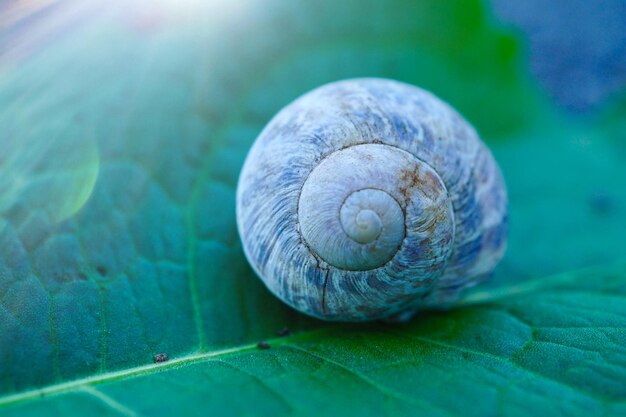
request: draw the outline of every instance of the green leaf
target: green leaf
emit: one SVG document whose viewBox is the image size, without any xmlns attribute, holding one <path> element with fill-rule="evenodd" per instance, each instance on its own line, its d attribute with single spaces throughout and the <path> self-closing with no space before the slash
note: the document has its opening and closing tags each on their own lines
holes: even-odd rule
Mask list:
<svg viewBox="0 0 626 417">
<path fill-rule="evenodd" d="M 73 381 L 0 399 L 7 415 L 28 416 L 53 411 L 57 414 L 104 415 L 293 415 L 304 416 L 331 415 L 378 416 L 382 415 L 465 416 L 503 415 L 530 416 L 549 412 L 558 416 L 623 415 L 626 407 L 626 265 L 561 275 L 530 284 L 498 301 L 448 313 L 431 314 L 406 325 L 335 326 L 270 341 L 271 349 L 261 350 L 251 345 L 181 357 L 164 364 L 142 366 Z"/>
<path fill-rule="evenodd" d="M 495 285 L 503 281 L 525 279 L 593 265 L 598 265 L 626 258 L 626 245 L 622 244 L 626 221 L 626 153 L 621 142 L 613 141 L 610 133 L 605 133 L 601 125 L 588 125 L 564 119 L 543 122 L 538 128 L 528 129 L 521 137 L 507 142 L 501 141 L 491 147 L 504 173 L 509 194 L 510 212 L 510 230 L 507 254 L 493 281 Z"/>
<path fill-rule="evenodd" d="M 166 1 L 150 7 L 132 2 L 102 7 L 79 1 L 54 5 L 44 17 L 0 31 L 0 44 L 13 46 L 0 61 L 0 404 L 25 399 L 13 412 L 42 411 L 54 403 L 59 415 L 79 411 L 82 404 L 116 414 L 163 401 L 163 412 L 220 404 L 216 399 L 231 398 L 232 406 L 307 412 L 306 404 L 341 408 L 355 396 L 376 411 L 389 402 L 390 410 L 458 411 L 440 403 L 447 398 L 444 380 L 473 399 L 471 375 L 476 364 L 461 355 L 454 368 L 466 379 L 452 380 L 432 369 L 432 380 L 421 379 L 420 363 L 446 365 L 446 352 L 416 341 L 419 335 L 448 343 L 446 329 L 458 321 L 473 335 L 498 324 L 491 306 L 422 317 L 409 327 L 328 327 L 293 311 L 271 296 L 246 264 L 237 236 L 234 204 L 237 175 L 250 144 L 273 114 L 295 97 L 323 83 L 349 77 L 374 76 L 393 78 L 428 88 L 464 113 L 490 144 L 505 173 L 511 200 L 510 249 L 492 285 L 499 286 L 533 277 L 626 258 L 622 231 L 626 229 L 626 186 L 626 154 L 618 141 L 605 140 L 616 132 L 570 121 L 553 113 L 522 72 L 516 39 L 495 26 L 479 0 L 378 2 L 373 0 L 295 2 L 274 0 L 189 2 L 188 9 Z M 593 348 L 605 362 L 589 363 L 593 401 L 603 394 L 610 405 L 620 403 L 615 386 L 602 389 L 603 367 L 623 369 L 622 356 L 610 354 L 599 335 Z M 296 337 L 274 341 L 270 352 L 241 347 L 269 337 L 285 325 L 298 333 Z M 456 340 L 462 349 L 491 351 L 509 342 L 503 332 L 501 340 L 489 339 L 477 347 L 468 336 Z M 385 349 L 405 357 L 407 370 L 398 365 L 383 384 L 373 373 L 390 365 Z M 30 390 L 42 386 L 50 393 L 64 386 L 81 389 L 38 402 Z M 265 400 L 242 403 L 230 390 L 249 390 Z M 536 407 L 549 406 L 532 377 L 525 394 L 539 396 Z M 270 374 L 284 375 L 284 392 L 263 383 Z M 150 366 L 153 355 L 165 352 L 173 359 L 161 367 Z M 542 362 L 561 361 L 561 351 L 543 350 Z M 596 292 L 588 291 L 579 303 L 595 303 Z M 324 394 L 346 392 L 329 405 Z M 167 385 L 153 369 L 171 372 Z M 538 309 L 530 321 L 551 316 Z M 605 319 L 589 315 L 589 326 Z M 564 361 L 562 370 L 578 372 Z M 608 204 L 594 200 L 600 193 Z M 522 388 L 512 383 L 513 395 Z M 310 384 L 298 389 L 300 379 Z"/>
</svg>

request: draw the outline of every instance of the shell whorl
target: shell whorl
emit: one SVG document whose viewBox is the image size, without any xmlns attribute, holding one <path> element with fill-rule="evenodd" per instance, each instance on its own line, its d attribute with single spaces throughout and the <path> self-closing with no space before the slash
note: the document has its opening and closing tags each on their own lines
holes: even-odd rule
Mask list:
<svg viewBox="0 0 626 417">
<path fill-rule="evenodd" d="M 395 271 L 402 270 L 402 275 L 421 274 L 424 282 L 433 277 L 422 270 L 423 266 L 445 261 L 450 253 L 453 232 L 452 209 L 443 183 L 433 170 L 410 154 L 392 146 L 381 144 L 361 144 L 342 149 L 329 155 L 316 166 L 305 181 L 299 199 L 298 219 L 302 236 L 312 252 L 332 267 L 354 271 L 364 271 L 385 266 L 389 275 L 395 275 Z M 429 229 L 437 228 L 439 239 L 433 242 Z M 443 219 L 437 223 L 434 219 Z"/>
<path fill-rule="evenodd" d="M 262 132 L 248 155 L 240 177 L 237 196 L 237 221 L 246 256 L 270 290 L 293 307 L 313 316 L 330 320 L 358 321 L 385 318 L 454 300 L 461 290 L 486 278 L 504 252 L 506 227 L 506 195 L 501 175 L 491 155 L 469 124 L 447 105 L 421 89 L 390 80 L 358 79 L 329 84 L 304 95 L 281 111 Z"/>
</svg>

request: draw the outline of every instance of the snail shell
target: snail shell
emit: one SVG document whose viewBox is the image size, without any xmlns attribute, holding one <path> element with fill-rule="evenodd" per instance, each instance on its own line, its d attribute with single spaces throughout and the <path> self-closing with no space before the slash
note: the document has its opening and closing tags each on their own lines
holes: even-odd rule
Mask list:
<svg viewBox="0 0 626 417">
<path fill-rule="evenodd" d="M 419 88 L 391 80 L 377 79 L 354 79 L 327 84 L 304 95 L 280 111 L 264 129 L 249 152 L 240 176 L 237 193 L 237 222 L 245 253 L 250 263 L 269 289 L 282 300 L 299 311 L 325 320 L 360 321 L 379 319 L 408 319 L 419 309 L 444 307 L 457 300 L 461 291 L 487 278 L 504 253 L 506 242 L 507 204 L 503 178 L 491 154 L 470 125 L 452 108 L 431 94 Z"/>
</svg>

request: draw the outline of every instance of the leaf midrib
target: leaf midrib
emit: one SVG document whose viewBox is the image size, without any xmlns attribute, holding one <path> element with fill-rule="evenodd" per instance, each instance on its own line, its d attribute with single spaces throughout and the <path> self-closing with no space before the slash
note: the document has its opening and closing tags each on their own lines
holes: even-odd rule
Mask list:
<svg viewBox="0 0 626 417">
<path fill-rule="evenodd" d="M 72 391 L 81 387 L 133 377 L 152 374 L 175 368 L 184 366 L 214 358 L 223 357 L 228 355 L 250 351 L 256 348 L 256 344 L 245 345 L 218 350 L 210 352 L 196 353 L 172 359 L 167 362 L 143 365 L 135 367 L 90 376 L 74 380 L 51 385 L 44 387 L 21 392 L 0 397 L 0 406 L 16 403 L 39 397 Z"/>
</svg>

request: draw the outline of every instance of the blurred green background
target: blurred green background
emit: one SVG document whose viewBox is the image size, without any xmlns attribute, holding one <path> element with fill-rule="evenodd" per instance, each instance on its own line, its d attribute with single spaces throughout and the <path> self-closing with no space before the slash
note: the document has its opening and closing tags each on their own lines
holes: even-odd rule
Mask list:
<svg viewBox="0 0 626 417">
<path fill-rule="evenodd" d="M 623 24 L 617 17 L 624 3 L 589 5 L 582 1 L 520 4 L 472 0 L 374 1 L 182 0 L 93 2 L 12 1 L 0 4 L 0 395 L 148 362 L 155 353 L 168 352 L 170 357 L 258 340 L 287 325 L 294 329 L 320 327 L 320 323 L 295 313 L 273 298 L 249 269 L 241 251 L 235 224 L 235 183 L 246 152 L 267 121 L 283 106 L 314 87 L 339 79 L 365 76 L 388 77 L 424 87 L 450 103 L 474 124 L 495 155 L 505 175 L 510 197 L 510 247 L 490 286 L 504 286 L 525 279 L 626 259 L 626 115 Z"/>
</svg>

